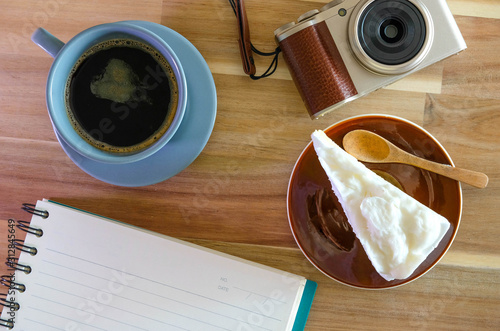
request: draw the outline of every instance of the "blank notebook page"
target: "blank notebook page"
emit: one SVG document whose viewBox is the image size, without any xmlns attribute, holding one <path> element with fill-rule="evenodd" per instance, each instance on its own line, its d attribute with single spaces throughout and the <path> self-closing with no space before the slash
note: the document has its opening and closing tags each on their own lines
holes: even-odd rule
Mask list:
<svg viewBox="0 0 500 331">
<path fill-rule="evenodd" d="M 30 265 L 33 271 L 29 274 L 17 271 L 15 282 L 26 285 L 25 293 L 16 292 L 12 297 L 21 307 L 15 313 L 14 330 L 141 330 L 263 330 L 272 331 L 293 329 L 302 308 L 299 309 L 305 289 L 308 294 L 309 305 L 306 309 L 306 319 L 316 285 L 305 278 L 267 267 L 155 233 L 45 200 L 37 202 L 37 209 L 49 211 L 49 218 L 33 215 L 31 227 L 43 229 L 43 237 L 27 234 L 25 244 L 38 249 L 35 256 L 22 252 L 19 264 Z M 1 318 L 9 319 L 8 311 L 5 307 Z"/>
</svg>

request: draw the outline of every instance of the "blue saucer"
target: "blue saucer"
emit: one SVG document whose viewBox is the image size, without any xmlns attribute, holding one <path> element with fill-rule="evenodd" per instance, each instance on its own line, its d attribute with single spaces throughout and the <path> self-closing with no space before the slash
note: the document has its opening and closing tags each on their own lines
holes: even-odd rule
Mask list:
<svg viewBox="0 0 500 331">
<path fill-rule="evenodd" d="M 188 94 L 187 108 L 182 123 L 173 137 L 162 149 L 147 158 L 129 164 L 111 164 L 103 163 L 86 158 L 74 150 L 63 141 L 56 132 L 57 137 L 63 149 L 72 161 L 85 172 L 97 179 L 114 185 L 132 187 L 151 185 L 158 183 L 174 176 L 183 170 L 195 160 L 204 148 L 212 132 L 215 120 L 217 104 L 215 84 L 211 73 L 207 64 L 202 56 L 198 51 L 188 40 L 178 33 L 164 26 L 152 22 L 136 21 L 129 22 L 149 29 L 165 40 L 178 56 L 185 72 L 187 82 Z"/>
</svg>

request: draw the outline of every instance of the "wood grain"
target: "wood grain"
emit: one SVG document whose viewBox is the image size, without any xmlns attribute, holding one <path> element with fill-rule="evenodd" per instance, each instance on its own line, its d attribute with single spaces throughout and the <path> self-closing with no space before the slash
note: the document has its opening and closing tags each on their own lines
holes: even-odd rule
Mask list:
<svg viewBox="0 0 500 331">
<path fill-rule="evenodd" d="M 21 203 L 49 198 L 145 228 L 308 277 L 320 284 L 305 330 L 500 330 L 500 225 L 498 221 L 500 188 L 500 7 L 498 0 L 452 0 L 448 2 L 467 43 L 467 50 L 349 104 L 315 121 L 310 120 L 281 56 L 277 73 L 270 78 L 254 82 L 244 75 L 237 45 L 236 20 L 226 0 L 132 0 L 84 1 L 78 0 L 14 1 L 0 0 L 2 10 L 0 16 L 0 182 L 0 261 L 6 256 L 8 218 L 29 219 L 20 208 Z M 421 125 L 439 140 L 448 151 L 457 166 L 487 173 L 490 179 L 488 187 L 482 190 L 463 185 L 463 219 L 454 244 L 441 262 L 423 277 L 405 286 L 385 291 L 364 291 L 338 284 L 315 269 L 300 252 L 289 229 L 285 203 L 289 177 L 297 158 L 310 139 L 310 133 L 351 116 L 378 112 L 399 116 Z M 218 109 L 214 130 L 205 149 L 191 165 L 175 177 L 152 186 L 129 188 L 106 184 L 86 174 L 68 158 L 57 142 L 45 106 L 45 83 L 53 59 L 30 41 L 30 35 L 39 25 L 44 27 L 65 42 L 80 31 L 97 24 L 130 19 L 153 21 L 170 27 L 188 38 L 204 56 L 213 74 L 217 90 Z M 276 47 L 272 31 L 307 11 L 324 5 L 328 1 L 292 0 L 246 0 L 252 41 L 257 48 L 269 52 Z M 270 62 L 269 58 L 256 57 L 257 72 L 263 72 Z M 0 266 L 0 273 L 8 269 Z"/>
</svg>

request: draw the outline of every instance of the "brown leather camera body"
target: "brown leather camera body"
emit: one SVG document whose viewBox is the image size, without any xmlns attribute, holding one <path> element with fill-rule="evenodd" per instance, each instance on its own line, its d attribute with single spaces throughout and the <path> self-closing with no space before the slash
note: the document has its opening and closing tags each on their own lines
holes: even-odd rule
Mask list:
<svg viewBox="0 0 500 331">
<path fill-rule="evenodd" d="M 330 107 L 358 94 L 336 45 L 324 21 L 317 24 L 312 25 L 284 39 L 279 42 L 283 55 L 295 84 L 302 98 L 311 117 L 316 118 L 322 115 L 324 110 Z"/>
</svg>

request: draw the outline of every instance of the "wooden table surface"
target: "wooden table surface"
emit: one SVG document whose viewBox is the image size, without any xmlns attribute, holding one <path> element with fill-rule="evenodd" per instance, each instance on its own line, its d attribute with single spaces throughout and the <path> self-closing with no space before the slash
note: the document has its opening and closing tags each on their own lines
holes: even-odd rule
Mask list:
<svg viewBox="0 0 500 331">
<path fill-rule="evenodd" d="M 183 239 L 307 277 L 320 285 L 305 330 L 500 330 L 500 0 L 448 0 L 449 5 L 468 45 L 468 50 L 425 69 L 314 121 L 309 118 L 281 56 L 277 73 L 270 78 L 254 82 L 243 73 L 238 49 L 235 17 L 227 0 L 77 0 L 1 1 L 0 23 L 0 219 L 29 219 L 20 208 L 21 203 L 48 198 L 178 238 Z M 348 287 L 326 277 L 307 261 L 296 244 L 288 224 L 286 209 L 287 184 L 294 164 L 314 129 L 323 129 L 347 117 L 366 113 L 396 114 L 424 127 L 442 143 L 458 166 L 484 172 L 491 180 L 485 190 L 463 185 L 463 211 L 461 225 L 454 243 L 442 261 L 423 277 L 405 286 L 384 291 L 367 291 Z M 97 24 L 130 19 L 152 21 L 172 28 L 190 40 L 205 58 L 213 74 L 217 90 L 217 115 L 213 132 L 204 150 L 192 164 L 173 178 L 151 186 L 130 188 L 106 184 L 86 174 L 70 160 L 56 140 L 45 106 L 45 85 L 52 58 L 30 41 L 30 34 L 41 25 L 65 42 L 80 31 Z M 247 0 L 246 5 L 253 43 L 260 49 L 270 51 L 275 48 L 273 30 L 309 10 L 320 7 L 328 1 L 297 0 Z M 0 252 L 7 255 L 7 222 L 3 222 L 0 235 Z M 270 59 L 257 58 L 257 70 L 262 73 Z"/>
</svg>

